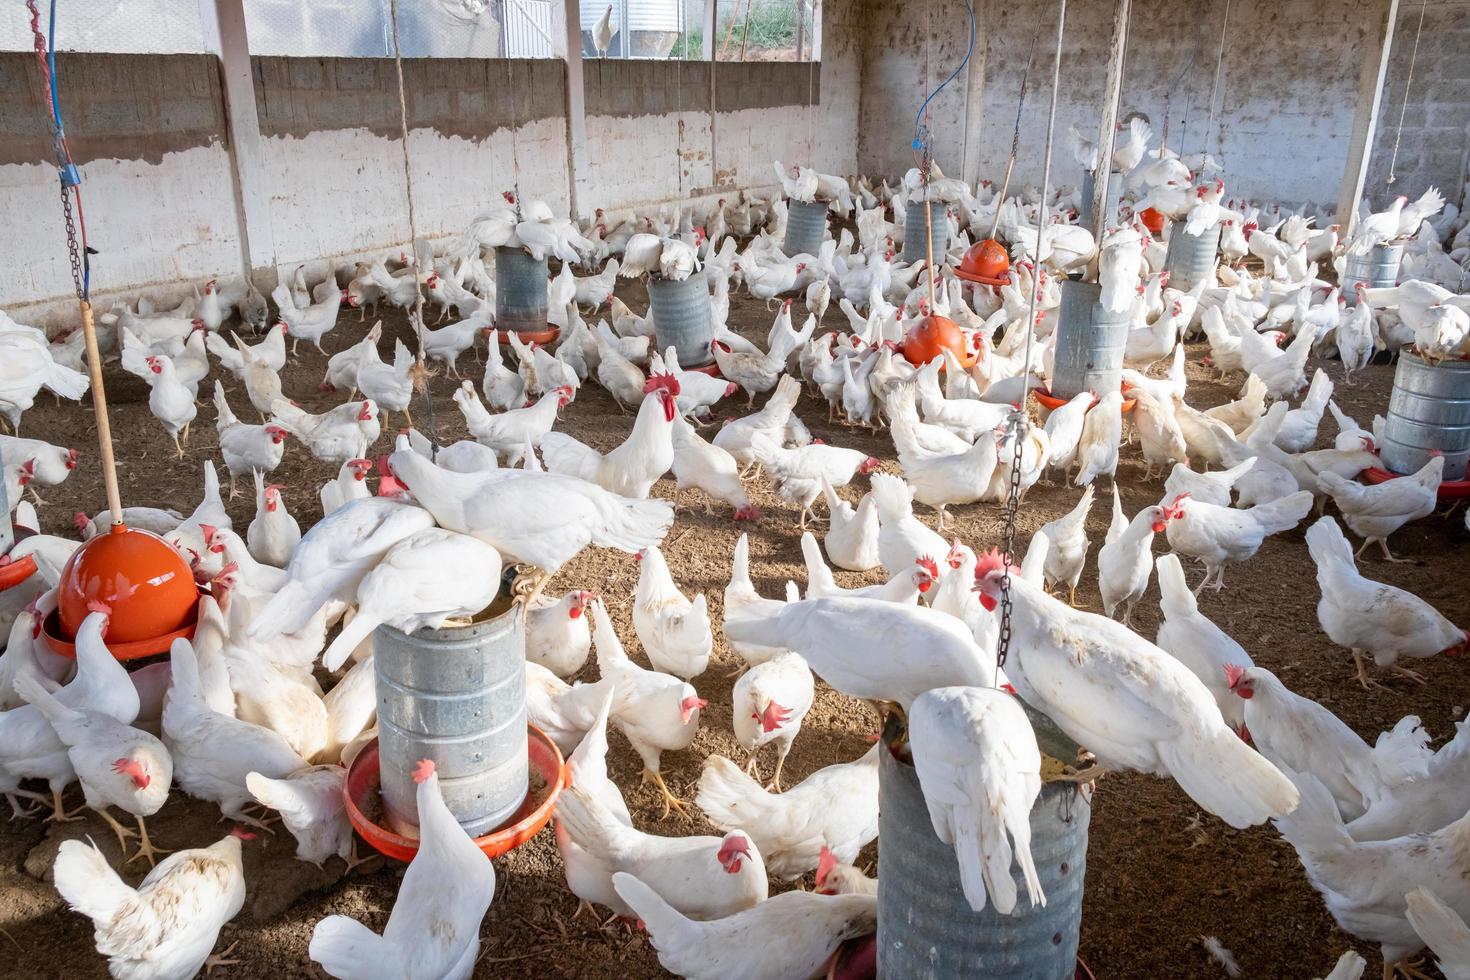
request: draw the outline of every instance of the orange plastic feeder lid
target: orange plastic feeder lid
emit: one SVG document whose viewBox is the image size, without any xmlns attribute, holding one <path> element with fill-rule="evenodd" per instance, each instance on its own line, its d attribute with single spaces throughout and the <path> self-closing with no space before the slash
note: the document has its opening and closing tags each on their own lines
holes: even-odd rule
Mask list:
<svg viewBox="0 0 1470 980">
<path fill-rule="evenodd" d="M 556 745 L 534 725 L 528 725 L 528 759 L 531 769 L 541 778 L 541 786 L 529 793 L 509 822 L 491 833 L 474 839 L 475 843 L 489 859 L 500 856 L 531 839 L 549 822 L 558 796 L 565 783 L 562 755 Z M 418 849 L 419 840 L 398 834 L 386 826 L 375 822 L 365 814 L 370 811 L 381 813 L 379 744 L 376 738 L 367 744 L 351 763 L 343 791 L 346 811 L 352 826 L 367 843 L 385 856 L 407 863 L 412 861 Z"/>
<path fill-rule="evenodd" d="M 1001 286 L 1010 283 L 1010 260 L 1005 248 L 995 239 L 986 239 L 975 244 L 967 251 L 956 270 L 956 276 L 970 282 L 993 286 Z"/>
<path fill-rule="evenodd" d="M 93 604 L 100 603 L 109 609 L 110 621 L 105 640 L 119 660 L 165 652 L 174 638 L 191 635 L 197 619 L 198 590 L 190 567 L 176 549 L 157 534 L 119 524 L 80 545 L 63 567 L 58 585 L 58 610 L 45 623 L 49 642 L 61 654 L 74 653 L 71 643 Z"/>
<path fill-rule="evenodd" d="M 902 346 L 903 357 L 912 365 L 921 366 L 941 356 L 941 351 L 946 348 L 953 353 L 963 367 L 968 368 L 976 362 L 976 356 L 966 343 L 964 333 L 956 323 L 948 318 L 929 314 L 911 328 Z"/>
<path fill-rule="evenodd" d="M 0 556 L 0 591 L 7 590 L 29 578 L 38 569 L 33 557 L 28 555 L 18 560 L 14 560 L 8 555 Z"/>
<path fill-rule="evenodd" d="M 560 328 L 548 324 L 547 329 L 542 331 L 510 331 L 488 327 L 487 330 L 494 330 L 499 343 L 509 345 L 509 333 L 516 333 L 519 340 L 526 344 L 538 344 L 543 345 L 553 343 L 559 337 Z"/>
<path fill-rule="evenodd" d="M 1049 390 L 1040 387 L 1031 389 L 1031 393 L 1041 405 L 1050 411 L 1063 407 L 1071 399 L 1064 399 L 1053 396 Z M 1132 411 L 1136 403 L 1136 399 L 1125 398 L 1122 404 L 1121 412 L 1127 413 Z M 1101 399 L 1094 395 L 1091 407 L 1095 407 Z"/>
<path fill-rule="evenodd" d="M 1165 221 L 1164 214 L 1151 207 L 1145 209 L 1139 213 L 1139 218 L 1146 228 L 1156 237 L 1163 234 Z"/>
</svg>

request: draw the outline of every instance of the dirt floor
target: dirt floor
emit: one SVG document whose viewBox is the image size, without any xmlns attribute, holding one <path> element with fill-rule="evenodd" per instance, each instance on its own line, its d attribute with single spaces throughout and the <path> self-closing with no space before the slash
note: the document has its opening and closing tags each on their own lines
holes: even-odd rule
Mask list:
<svg viewBox="0 0 1470 980">
<path fill-rule="evenodd" d="M 1347 947 L 1355 945 L 1377 971 L 1378 952 L 1337 930 L 1290 849 L 1269 826 L 1238 832 L 1200 811 L 1169 780 L 1117 774 L 1100 782 L 1094 800 L 1080 956 L 1098 978 L 1224 975 L 1202 949 L 1200 936 L 1215 935 L 1234 953 L 1247 977 L 1303 978 L 1324 975 Z M 1424 688 L 1389 679 L 1390 691 L 1365 692 L 1353 679 L 1352 659 L 1317 627 L 1315 571 L 1299 529 L 1270 539 L 1247 565 L 1228 568 L 1226 590 L 1202 596 L 1201 609 L 1292 688 L 1325 704 L 1369 740 L 1407 713 L 1417 713 L 1440 744 L 1470 704 L 1467 664 L 1442 658 L 1414 665 L 1430 680 Z M 665 975 L 645 937 L 576 917 L 550 829 L 497 863 L 498 893 L 483 926 L 478 978 L 645 978 Z M 293 859 L 294 840 L 284 830 L 246 844 L 248 902 L 220 938 L 238 962 L 214 975 L 244 979 L 322 976 L 306 955 L 313 924 L 327 914 L 350 914 L 380 931 L 393 905 L 403 867 L 377 859 L 347 875 L 335 857 L 323 872 Z M 0 819 L 0 976 L 90 979 L 107 975 L 87 919 L 67 910 L 46 878 L 59 840 L 91 835 L 116 863 L 116 839 L 90 812 L 80 823 Z M 732 524 L 727 511 L 681 513 L 665 544 L 669 565 L 686 593 L 705 592 L 717 621 L 736 538 L 750 533 L 753 578 L 762 594 L 777 596 L 787 578 L 804 582 L 795 515 L 762 483 L 753 495 L 766 514 L 757 524 Z M 175 460 L 171 441 L 148 411 L 144 383 L 113 368 L 107 378 L 125 503 L 192 509 L 201 495 L 201 463 L 217 454 L 211 407 L 202 407 L 185 461 Z M 1470 556 L 1463 519 L 1423 519 L 1394 535 L 1394 550 L 1413 562 L 1397 566 L 1369 557 L 1367 573 L 1411 590 L 1452 616 L 1465 617 L 1464 587 Z M 81 449 L 84 463 L 65 485 L 47 490 L 41 517 L 47 531 L 70 535 L 72 514 L 104 507 L 91 412 L 44 396 L 24 418 L 23 433 Z M 787 786 L 820 767 L 863 754 L 877 725 L 869 708 L 821 686 L 786 766 Z M 714 658 L 694 684 L 710 703 L 692 748 L 663 758 L 663 770 L 674 793 L 691 800 L 704 758 L 715 753 L 739 757 L 730 725 L 731 687 L 740 663 L 716 633 Z M 606 598 L 627 647 L 638 656 L 629 613 L 638 566 L 630 555 L 594 550 L 568 565 L 550 589 L 591 588 Z M 655 791 L 639 785 L 640 763 L 619 734 L 611 735 L 610 769 L 641 829 L 669 836 L 712 832 L 702 815 L 661 817 Z M 216 808 L 175 793 L 149 826 L 155 843 L 167 849 L 205 845 L 224 833 Z M 632 422 L 593 384 L 584 388 L 558 427 L 602 450 L 613 448 Z M 304 528 L 318 518 L 317 487 L 335 472 L 294 443 L 274 478 Z M 797 410 L 817 436 L 883 457 L 886 471 L 898 472 L 890 439 L 826 422 L 826 409 L 807 396 Z M 1376 364 L 1337 392 L 1337 402 L 1364 424 L 1386 406 L 1393 368 Z M 305 344 L 282 376 L 287 394 L 316 412 L 343 400 L 317 391 L 325 358 Z M 1030 492 L 1018 519 L 1023 537 L 1074 506 L 1079 490 L 1041 483 Z M 995 504 L 955 508 L 956 533 L 977 550 L 1000 542 L 1004 513 Z M 1144 482 L 1137 448 L 1127 451 L 1117 475 L 1128 514 L 1159 499 L 1163 481 Z M 457 381 L 436 376 L 431 386 L 440 438 L 465 438 L 464 421 L 449 397 Z M 1227 400 L 1230 388 L 1209 381 L 1197 348 L 1190 357 L 1190 402 L 1203 407 Z M 733 303 L 732 324 L 763 339 L 771 317 L 762 304 L 741 295 Z M 329 353 L 355 342 L 367 327 L 353 311 L 324 341 Z M 1157 583 L 1134 613 L 1138 632 L 1151 638 L 1158 622 Z M 1094 550 L 1101 544 L 1111 508 L 1103 492 L 1087 522 Z M 1094 566 L 1090 559 L 1078 602 L 1100 612 Z M 245 492 L 228 506 L 241 530 L 253 516 L 253 497 Z M 228 375 L 224 383 L 237 414 L 250 417 L 244 393 Z M 618 290 L 637 309 L 647 308 L 642 285 L 623 283 Z M 404 316 L 387 313 L 388 336 L 408 334 Z M 460 368 L 479 380 L 474 356 L 466 354 Z M 879 579 L 839 572 L 846 586 Z M 853 500 L 867 488 L 861 476 L 844 494 Z M 1329 444 L 1335 430 L 1329 416 L 1318 443 Z M 741 413 L 734 401 L 718 406 L 720 417 Z M 673 480 L 664 479 L 654 493 L 669 498 Z M 125 874 L 134 883 L 143 875 L 136 863 Z"/>
</svg>

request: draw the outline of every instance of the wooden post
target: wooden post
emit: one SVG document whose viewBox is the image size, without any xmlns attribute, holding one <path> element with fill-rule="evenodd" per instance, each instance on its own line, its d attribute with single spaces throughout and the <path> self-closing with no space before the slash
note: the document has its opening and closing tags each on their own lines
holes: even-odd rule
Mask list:
<svg viewBox="0 0 1470 980">
<path fill-rule="evenodd" d="M 1104 224 L 1108 195 L 1113 192 L 1109 187 L 1109 181 L 1123 77 L 1124 62 L 1132 0 L 1117 0 L 1105 86 L 1102 102 L 1097 145 L 1097 168 L 1094 175 L 1094 192 L 1092 212 L 1088 217 L 1088 227 L 1092 230 L 1095 240 L 1100 244 L 1105 231 Z"/>
<path fill-rule="evenodd" d="M 103 381 L 102 362 L 95 329 L 92 307 L 88 301 L 82 299 L 80 306 L 87 362 L 99 444 L 100 458 L 106 498 L 114 527 L 121 527 L 123 521 L 109 417 Z"/>
<path fill-rule="evenodd" d="M 270 212 L 271 188 L 267 182 L 243 4 L 243 0 L 200 0 L 198 6 L 207 45 L 219 55 L 221 69 L 221 81 L 225 102 L 243 271 L 248 281 L 256 270 L 273 270 L 276 263 Z M 267 291 L 275 285 L 273 281 L 264 284 Z"/>
<path fill-rule="evenodd" d="M 988 56 L 990 34 L 987 30 L 992 14 L 991 4 L 983 0 L 975 0 L 976 32 L 975 48 L 966 72 L 964 122 L 961 162 L 961 178 L 968 184 L 975 186 L 980 178 L 980 144 L 984 121 L 985 75 Z"/>
<path fill-rule="evenodd" d="M 1360 73 L 1358 97 L 1353 130 L 1337 203 L 1337 223 L 1341 225 L 1341 238 L 1345 241 L 1351 236 L 1358 203 L 1364 192 L 1388 67 L 1399 5 L 1398 0 L 1381 0 L 1380 18 L 1374 18 L 1366 28 L 1362 48 L 1365 54 Z"/>
<path fill-rule="evenodd" d="M 588 171 L 582 29 L 580 19 L 580 0 L 563 0 L 566 40 L 564 55 L 566 99 L 567 153 L 567 180 L 570 216 L 575 219 L 581 217 L 578 206 L 581 199 L 579 183 L 586 180 Z"/>
</svg>

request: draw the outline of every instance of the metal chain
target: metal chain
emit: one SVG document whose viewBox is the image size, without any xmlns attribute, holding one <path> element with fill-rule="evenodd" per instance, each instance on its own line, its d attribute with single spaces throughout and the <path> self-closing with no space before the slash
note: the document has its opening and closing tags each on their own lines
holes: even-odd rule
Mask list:
<svg viewBox="0 0 1470 980">
<path fill-rule="evenodd" d="M 86 292 L 83 277 L 83 259 L 74 220 L 72 199 L 65 184 L 60 184 L 60 194 L 65 224 L 70 267 L 76 293 L 78 299 L 86 299 Z"/>
<path fill-rule="evenodd" d="M 1421 4 L 1418 23 L 1406 79 L 1404 95 L 1396 131 L 1386 183 L 1391 186 L 1396 180 L 1395 168 L 1403 131 L 1403 127 L 1414 74 L 1418 48 L 1424 22 L 1427 0 L 1423 0 Z"/>
<path fill-rule="evenodd" d="M 79 300 L 86 300 L 89 292 L 84 267 L 87 262 L 77 229 L 68 177 L 75 181 L 80 179 L 72 162 L 64 140 L 64 134 L 58 124 L 59 115 L 53 93 L 54 88 L 45 37 L 40 26 L 40 12 L 36 0 L 27 0 L 35 54 L 41 72 L 54 153 L 58 167 L 59 187 L 66 231 L 68 255 L 75 292 Z"/>
<path fill-rule="evenodd" d="M 1060 77 L 1060 69 L 1065 26 L 1066 0 L 1060 0 L 1050 109 L 1043 163 L 1043 175 L 1038 212 L 1036 255 L 1033 260 L 1035 279 L 1032 284 L 1028 314 L 1029 318 L 1023 365 L 1023 391 L 1018 410 L 1012 413 L 1007 421 L 1007 434 L 1015 442 L 1008 489 L 1004 553 L 1005 567 L 1001 584 L 1001 620 L 997 646 L 997 667 L 1002 667 L 1007 659 L 1012 631 L 1012 583 L 1011 568 L 1014 561 L 1015 528 L 1020 499 L 1021 473 L 1026 436 L 1029 430 L 1028 402 L 1030 387 L 1032 346 L 1036 328 L 1036 307 L 1043 273 L 1040 257 L 1042 253 L 1042 236 L 1048 224 L 1047 202 Z"/>
</svg>

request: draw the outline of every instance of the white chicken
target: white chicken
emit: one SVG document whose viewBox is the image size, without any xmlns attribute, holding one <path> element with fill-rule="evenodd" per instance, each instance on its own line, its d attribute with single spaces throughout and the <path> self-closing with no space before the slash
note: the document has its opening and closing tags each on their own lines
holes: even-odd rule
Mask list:
<svg viewBox="0 0 1470 980">
<path fill-rule="evenodd" d="M 750 615 L 761 617 L 772 615 L 785 605 L 785 601 L 765 598 L 758 594 L 750 577 L 748 536 L 742 533 L 736 544 L 732 557 L 732 573 L 723 595 L 724 622 L 728 625 L 731 621 Z M 727 643 L 730 649 L 744 660 L 748 666 L 755 666 L 779 654 L 782 649 L 753 644 L 743 644 L 729 638 L 727 633 Z M 795 589 L 794 582 L 788 588 Z"/>
<path fill-rule="evenodd" d="M 1447 906 L 1430 890 L 1421 886 L 1406 894 L 1406 916 L 1416 932 L 1435 955 L 1440 969 L 1448 980 L 1470 980 L 1470 930 L 1463 917 Z"/>
<path fill-rule="evenodd" d="M 546 668 L 559 677 L 566 678 L 578 672 L 588 659 L 591 647 L 591 635 L 585 611 L 596 594 L 585 590 L 571 590 L 555 601 L 543 596 L 526 611 L 525 650 L 527 660 Z"/>
<path fill-rule="evenodd" d="M 381 432 L 381 425 L 376 404 L 371 400 L 349 402 L 320 414 L 310 414 L 284 399 L 278 399 L 269 405 L 272 420 L 307 445 L 315 458 L 331 464 L 339 464 L 364 457 Z"/>
<path fill-rule="evenodd" d="M 878 544 L 879 532 L 879 521 L 876 497 L 872 493 L 864 494 L 855 509 L 838 495 L 829 482 L 823 480 L 823 491 L 828 507 L 828 528 L 824 540 L 825 549 L 832 564 L 849 571 L 865 571 L 880 564 Z"/>
<path fill-rule="evenodd" d="M 1088 486 L 1075 507 L 1066 514 L 1042 526 L 1051 544 L 1044 565 L 1045 584 L 1050 588 L 1065 582 L 1069 591 L 1068 602 L 1072 605 L 1076 605 L 1076 588 L 1083 570 L 1090 542 L 1086 534 L 1086 523 L 1094 498 L 1094 487 Z"/>
<path fill-rule="evenodd" d="M 1240 645 L 1200 611 L 1195 597 L 1188 587 L 1180 560 L 1175 554 L 1161 555 L 1155 562 L 1159 579 L 1161 619 L 1155 641 L 1157 646 L 1169 653 L 1190 669 L 1211 692 L 1224 720 L 1238 731 L 1243 731 L 1246 711 L 1241 699 L 1233 693 L 1226 672 L 1226 667 L 1249 668 L 1255 663 Z"/>
<path fill-rule="evenodd" d="M 593 600 L 592 606 L 594 621 L 594 642 L 599 672 L 605 678 L 610 678 L 615 686 L 614 719 L 642 760 L 644 767 L 644 781 L 652 780 L 660 791 L 665 804 L 663 815 L 667 816 L 671 807 L 683 810 L 687 805 L 670 792 L 660 773 L 660 756 L 663 751 L 679 751 L 690 745 L 699 727 L 699 713 L 707 704 L 690 684 L 670 675 L 644 669 L 631 661 L 624 650 L 601 600 Z"/>
<path fill-rule="evenodd" d="M 460 826 L 444 803 L 433 761 L 423 759 L 414 772 L 416 807 L 419 819 L 419 840 L 414 859 L 404 873 L 394 905 L 381 937 L 354 919 L 336 914 L 316 923 L 309 947 L 309 957 L 332 976 L 349 980 L 386 980 L 414 976 L 435 977 L 444 980 L 468 980 L 479 956 L 481 924 L 494 896 L 496 875 L 490 860 Z"/>
<path fill-rule="evenodd" d="M 737 680 L 732 693 L 733 728 L 737 741 L 748 751 L 747 773 L 755 769 L 760 748 L 773 742 L 776 746 L 776 766 L 768 788 L 780 792 L 780 778 L 785 759 L 814 698 L 814 685 L 811 671 L 799 655 L 788 651 L 753 667 Z"/>
<path fill-rule="evenodd" d="M 222 926 L 240 912 L 246 893 L 242 859 L 242 840 L 254 836 L 238 829 L 209 847 L 180 850 L 156 865 L 134 890 L 117 875 L 94 844 L 73 840 L 62 841 L 54 866 L 55 887 L 72 909 L 92 918 L 98 951 L 109 958 L 109 971 L 116 980 L 187 980 L 207 965 Z"/>
<path fill-rule="evenodd" d="M 1364 538 L 1355 558 L 1370 544 L 1377 542 L 1385 558 L 1390 562 L 1406 561 L 1392 556 L 1387 544 L 1388 537 L 1405 524 L 1428 516 L 1435 511 L 1444 467 L 1444 457 L 1435 452 L 1420 469 L 1412 474 L 1376 485 L 1364 485 L 1331 471 L 1321 472 L 1317 478 L 1318 488 L 1332 497 L 1349 529 Z"/>
<path fill-rule="evenodd" d="M 1195 593 L 1212 583 L 1216 590 L 1223 588 L 1223 570 L 1226 563 L 1245 561 L 1255 554 L 1266 537 L 1294 528 L 1311 511 L 1313 496 L 1309 491 L 1300 491 L 1275 501 L 1243 510 L 1193 500 L 1181 493 L 1162 511 L 1168 541 L 1174 552 L 1201 560 L 1207 571 Z"/>
<path fill-rule="evenodd" d="M 1414 671 L 1396 665 L 1401 657 L 1423 659 L 1441 654 L 1456 655 L 1470 651 L 1470 632 L 1456 626 L 1424 600 L 1401 588 L 1367 579 L 1358 572 L 1346 537 L 1333 519 L 1324 516 L 1306 531 L 1308 549 L 1316 565 L 1317 579 L 1322 595 L 1316 607 L 1320 625 L 1334 643 L 1351 649 L 1356 665 L 1358 679 L 1365 689 L 1379 684 L 1368 677 L 1363 657 L 1369 654 L 1377 666 L 1422 683 L 1424 679 Z"/>
<path fill-rule="evenodd" d="M 356 589 L 356 614 L 322 655 L 325 669 L 335 671 L 358 645 L 382 623 L 409 634 L 421 629 L 437 630 L 453 619 L 467 622 L 490 605 L 501 587 L 501 555 L 490 545 L 472 536 L 429 526 L 393 543 L 361 579 Z"/>
<path fill-rule="evenodd" d="M 414 393 L 413 374 L 416 362 L 413 355 L 401 340 L 395 340 L 394 358 L 391 364 L 383 362 L 375 345 L 368 345 L 362 353 L 358 368 L 357 385 L 364 397 L 371 400 L 381 413 L 403 412 L 410 426 L 414 425 L 409 407 Z"/>
<path fill-rule="evenodd" d="M 340 857 L 352 868 L 355 837 L 344 807 L 344 788 L 347 771 L 345 767 L 335 764 L 310 766 L 281 779 L 273 779 L 256 772 L 247 773 L 246 786 L 255 801 L 280 813 L 283 823 L 297 841 L 296 858 L 320 867 L 333 855 Z"/>
<path fill-rule="evenodd" d="M 548 471 L 578 478 L 597 485 L 610 492 L 634 499 L 647 499 L 652 487 L 674 464 L 673 424 L 677 416 L 676 398 L 679 391 L 678 382 L 670 374 L 650 378 L 645 387 L 645 395 L 631 432 L 624 442 L 606 454 L 602 454 L 564 433 L 548 432 L 541 437 L 542 459 Z"/>
<path fill-rule="evenodd" d="M 710 501 L 717 500 L 727 503 L 734 509 L 731 519 L 736 521 L 757 520 L 762 516 L 759 508 L 752 504 L 740 479 L 738 464 L 729 452 L 704 440 L 682 416 L 673 421 L 672 442 L 674 453 L 672 466 L 675 478 L 675 501 L 677 506 L 679 495 L 687 489 L 700 489 L 706 494 L 705 513 L 713 513 Z"/>
<path fill-rule="evenodd" d="M 874 474 L 871 480 L 873 496 L 877 505 L 879 525 L 878 546 L 880 564 L 890 577 L 912 568 L 919 558 L 946 554 L 949 546 L 943 537 L 920 522 L 912 513 L 912 492 L 902 479 L 886 474 Z"/>
<path fill-rule="evenodd" d="M 285 567 L 302 535 L 297 521 L 289 512 L 281 492 L 285 488 L 278 484 L 266 485 L 259 470 L 253 472 L 256 491 L 256 513 L 247 530 L 246 541 L 251 554 L 257 561 L 277 567 Z"/>
<path fill-rule="evenodd" d="M 1016 907 L 1017 889 L 1011 870 L 1013 848 L 1033 907 L 1046 901 L 1030 850 L 1030 811 L 1041 790 L 1040 753 L 1032 728 L 1018 700 L 1003 691 L 978 687 L 941 687 L 925 692 L 914 702 L 908 723 L 914 765 L 937 838 L 954 847 L 964 893 L 971 910 L 982 912 L 989 901 L 998 913 L 1010 915 Z"/>
<path fill-rule="evenodd" d="M 284 455 L 287 432 L 281 425 L 272 423 L 258 425 L 241 423 L 229 407 L 221 382 L 215 381 L 214 402 L 217 413 L 216 429 L 221 453 L 229 474 L 229 488 L 232 499 L 237 495 L 235 477 L 249 473 L 270 473 L 279 465 Z"/>
<path fill-rule="evenodd" d="M 1292 811 L 1299 796 L 1289 780 L 1250 748 L 1224 723 L 1210 693 L 1185 666 L 1122 625 L 1098 615 L 1071 609 L 1021 577 L 1011 576 L 1013 638 L 1006 673 L 1022 699 L 1052 719 L 1070 738 L 1094 753 L 1102 766 L 1171 776 L 1198 805 L 1236 827 L 1250 826 Z M 1002 556 L 990 551 L 977 563 L 976 584 L 986 605 L 999 604 L 1006 568 Z"/>
<path fill-rule="evenodd" d="M 695 980 L 775 980 L 817 976 L 845 940 L 873 933 L 877 927 L 877 900 L 871 895 L 829 896 L 797 891 L 780 894 L 745 910 L 706 923 L 691 919 L 633 873 L 617 872 L 611 879 L 619 897 L 645 926 L 662 965 L 675 974 Z"/>
<path fill-rule="evenodd" d="M 714 645 L 706 599 L 702 592 L 691 601 L 678 590 L 660 548 L 652 547 L 638 552 L 639 576 L 633 600 L 632 616 L 635 632 L 655 670 L 690 680 L 704 672 Z"/>
<path fill-rule="evenodd" d="M 717 919 L 747 909 L 766 899 L 768 891 L 767 873 L 758 848 L 744 831 L 735 830 L 722 837 L 706 836 L 663 837 L 644 833 L 620 821 L 596 795 L 575 783 L 564 790 L 557 807 L 557 823 L 590 860 L 598 863 L 610 875 L 622 872 L 640 875 L 656 886 L 684 914 L 701 919 Z M 633 910 L 619 899 L 611 907 L 616 914 L 630 916 Z"/>
<path fill-rule="evenodd" d="M 320 489 L 319 495 L 323 516 L 354 500 L 366 498 L 372 495 L 365 478 L 372 472 L 373 464 L 371 460 L 360 458 L 354 458 L 341 463 L 337 477 L 324 483 Z"/>
<path fill-rule="evenodd" d="M 1132 610 L 1147 589 L 1152 567 L 1151 549 L 1154 536 L 1166 530 L 1163 507 L 1155 506 L 1142 509 L 1129 521 L 1123 513 L 1116 486 L 1114 486 L 1112 516 L 1103 547 L 1098 552 L 1098 583 L 1106 615 L 1112 617 L 1119 606 L 1123 607 L 1122 623 L 1126 626 L 1130 622 Z"/>
<path fill-rule="evenodd" d="M 1077 447 L 1078 471 L 1074 480 L 1075 487 L 1088 486 L 1098 475 L 1106 475 L 1113 481 L 1117 465 L 1122 429 L 1121 413 L 1123 397 L 1120 391 L 1110 391 L 1102 395 L 1098 403 L 1086 414 Z"/>
</svg>

